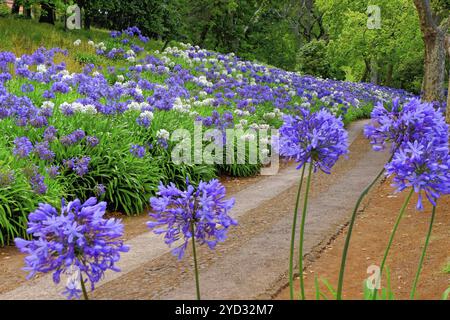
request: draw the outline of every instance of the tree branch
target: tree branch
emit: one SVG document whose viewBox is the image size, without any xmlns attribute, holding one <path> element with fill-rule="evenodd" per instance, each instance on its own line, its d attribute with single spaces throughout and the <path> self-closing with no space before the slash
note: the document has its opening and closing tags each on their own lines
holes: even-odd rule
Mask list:
<svg viewBox="0 0 450 320">
<path fill-rule="evenodd" d="M 433 14 L 431 8 L 430 1 L 428 0 L 414 0 L 414 3 L 417 9 L 420 21 L 420 23 L 421 29 L 424 35 L 425 36 L 436 33 L 438 30 L 438 26 L 436 22 L 433 17 Z"/>
</svg>

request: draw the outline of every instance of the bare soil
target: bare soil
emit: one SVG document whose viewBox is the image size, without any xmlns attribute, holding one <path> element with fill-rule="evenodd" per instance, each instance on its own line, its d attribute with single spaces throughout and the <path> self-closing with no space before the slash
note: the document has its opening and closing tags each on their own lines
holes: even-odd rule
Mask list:
<svg viewBox="0 0 450 320">
<path fill-rule="evenodd" d="M 380 265 L 389 237 L 399 211 L 406 197 L 405 193 L 395 194 L 390 181 L 384 181 L 371 195 L 368 205 L 358 217 L 355 225 L 348 256 L 344 285 L 343 299 L 364 299 L 363 290 L 363 281 L 368 278 L 367 268 L 372 265 Z M 420 212 L 414 209 L 418 198 L 414 197 L 411 202 L 400 225 L 386 264 L 390 270 L 391 276 L 391 286 L 396 299 L 408 299 L 427 232 L 431 215 L 431 206 L 426 204 L 424 212 Z M 438 204 L 436 217 L 430 242 L 416 293 L 416 299 L 441 299 L 443 293 L 450 285 L 450 274 L 444 271 L 445 266 L 450 262 L 450 195 L 441 199 Z M 337 286 L 339 269 L 347 228 L 317 256 L 305 260 L 313 260 L 305 269 L 305 283 L 306 295 L 308 299 L 315 299 L 315 278 L 326 279 L 335 289 Z M 289 287 L 284 287 L 275 298 L 280 299 L 289 299 Z M 319 280 L 321 291 L 331 296 L 325 285 Z M 296 296 L 298 296 L 299 282 L 295 281 Z"/>
</svg>

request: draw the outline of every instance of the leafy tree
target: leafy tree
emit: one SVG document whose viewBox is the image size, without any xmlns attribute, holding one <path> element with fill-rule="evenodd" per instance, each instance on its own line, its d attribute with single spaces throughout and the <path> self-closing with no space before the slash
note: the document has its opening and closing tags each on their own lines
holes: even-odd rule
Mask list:
<svg viewBox="0 0 450 320">
<path fill-rule="evenodd" d="M 409 90 L 419 91 L 418 81 L 421 77 L 422 71 L 416 67 L 423 60 L 419 53 L 423 45 L 420 39 L 420 32 L 418 19 L 415 13 L 414 5 L 408 0 L 380 0 L 372 2 L 381 8 L 381 29 L 369 29 L 367 24 L 368 18 L 367 9 L 369 4 L 365 1 L 343 0 L 316 0 L 316 5 L 324 14 L 324 24 L 329 35 L 329 41 L 327 49 L 334 70 L 345 70 L 348 76 L 356 79 L 400 87 L 407 85 Z"/>
</svg>

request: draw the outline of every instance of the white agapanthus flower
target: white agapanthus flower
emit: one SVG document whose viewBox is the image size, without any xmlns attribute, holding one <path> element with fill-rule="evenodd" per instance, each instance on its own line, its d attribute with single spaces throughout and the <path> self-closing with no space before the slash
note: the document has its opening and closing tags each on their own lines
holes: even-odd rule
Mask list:
<svg viewBox="0 0 450 320">
<path fill-rule="evenodd" d="M 139 117 L 142 119 L 149 119 L 147 120 L 152 121 L 154 117 L 154 116 L 153 112 L 146 110 L 141 113 Z"/>
<path fill-rule="evenodd" d="M 267 138 L 261 138 L 260 140 L 260 144 L 263 145 L 270 145 L 270 140 Z"/>
<path fill-rule="evenodd" d="M 183 104 L 183 103 L 180 97 L 177 97 L 174 102 L 172 109 L 179 112 L 184 113 L 188 113 L 190 110 L 191 106 L 188 104 Z"/>
<path fill-rule="evenodd" d="M 86 104 L 88 105 L 84 105 L 84 107 L 81 112 L 87 114 L 92 114 L 90 115 L 97 114 L 97 109 L 94 105 L 90 104 Z"/>
<path fill-rule="evenodd" d="M 67 102 L 62 102 L 64 103 L 60 104 L 59 109 L 62 111 L 66 109 L 71 107 L 71 104 Z"/>
<path fill-rule="evenodd" d="M 80 40 L 82 39 L 76 39 L 78 40 L 74 41 L 73 45 L 76 46 L 80 46 L 82 41 Z"/>
<path fill-rule="evenodd" d="M 134 88 L 136 89 L 134 90 L 136 95 L 141 96 L 143 95 L 143 93 L 142 89 L 138 88 Z"/>
<path fill-rule="evenodd" d="M 128 107 L 128 111 L 140 111 L 141 109 L 141 104 L 135 101 L 130 102 L 127 106 Z"/>
<path fill-rule="evenodd" d="M 241 140 L 246 141 L 253 141 L 257 138 L 256 137 L 255 135 L 251 133 L 246 133 L 248 134 L 245 134 L 241 136 Z"/>
<path fill-rule="evenodd" d="M 52 101 L 44 101 L 42 104 L 41 108 L 44 109 L 53 109 L 55 105 Z"/>
<path fill-rule="evenodd" d="M 165 140 L 168 140 L 170 136 L 170 134 L 167 130 L 163 129 L 161 129 L 157 131 L 156 136 L 157 138 Z"/>
<path fill-rule="evenodd" d="M 95 47 L 95 45 L 94 41 L 90 40 L 88 42 L 89 47 L 90 46 Z"/>
<path fill-rule="evenodd" d="M 45 73 L 47 71 L 47 67 L 43 64 L 39 64 L 38 66 L 37 64 L 37 72 Z"/>
<path fill-rule="evenodd" d="M 308 102 L 305 102 L 301 104 L 301 107 L 304 108 L 310 108 L 311 106 L 312 105 Z"/>
<path fill-rule="evenodd" d="M 263 116 L 264 119 L 267 120 L 271 120 L 275 118 L 276 116 L 275 112 L 268 112 L 270 113 L 265 113 Z"/>
<path fill-rule="evenodd" d="M 268 157 L 270 153 L 270 150 L 266 148 L 262 149 L 260 149 L 261 156 L 264 157 Z"/>
</svg>

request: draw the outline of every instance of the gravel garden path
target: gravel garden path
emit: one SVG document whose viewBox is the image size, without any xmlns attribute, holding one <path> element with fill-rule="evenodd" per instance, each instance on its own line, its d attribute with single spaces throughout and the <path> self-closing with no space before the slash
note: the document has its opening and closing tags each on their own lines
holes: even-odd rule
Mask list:
<svg viewBox="0 0 450 320">
<path fill-rule="evenodd" d="M 292 218 L 295 197 L 300 173 L 292 165 L 283 169 L 276 175 L 261 178 L 233 195 L 236 199 L 236 206 L 230 214 L 239 221 L 239 226 L 229 231 L 229 238 L 213 252 L 205 248 L 199 248 L 200 278 L 203 299 L 252 299 L 272 298 L 283 285 L 287 283 L 287 269 Z M 361 190 L 375 177 L 388 158 L 388 153 L 375 153 L 361 133 L 366 121 L 358 121 L 349 126 L 349 133 L 351 145 L 349 159 L 341 159 L 333 170 L 332 176 L 319 173 L 314 176 L 306 226 L 305 251 L 307 257 L 311 257 L 328 243 L 347 223 L 353 207 Z M 188 248 L 186 257 L 179 262 L 170 253 L 162 238 L 151 233 L 147 232 L 130 238 L 127 242 L 133 250 L 123 255 L 118 267 L 123 271 L 119 273 L 109 272 L 91 295 L 95 299 L 195 299 L 195 286 L 193 272 L 193 263 Z M 0 299 L 65 299 L 60 293 L 64 286 L 54 286 L 50 276 L 43 276 L 37 279 L 21 284 L 14 289 L 0 294 Z"/>
</svg>

